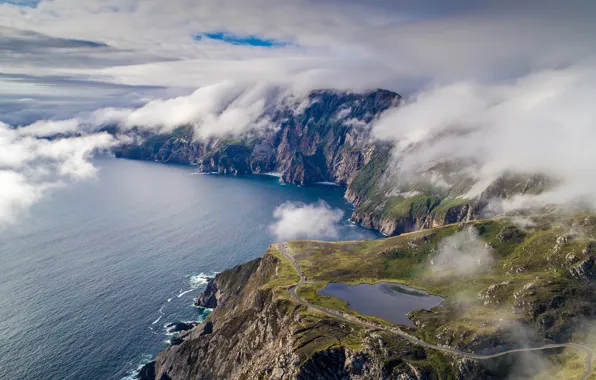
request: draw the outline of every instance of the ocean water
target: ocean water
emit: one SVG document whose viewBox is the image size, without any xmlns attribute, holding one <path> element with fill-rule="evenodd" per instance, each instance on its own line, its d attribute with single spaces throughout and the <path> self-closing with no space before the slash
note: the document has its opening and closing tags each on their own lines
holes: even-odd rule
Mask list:
<svg viewBox="0 0 596 380">
<path fill-rule="evenodd" d="M 315 202 L 322 199 L 335 208 L 345 209 L 347 219 L 352 208 L 342 197 L 343 189 L 329 186 L 300 187 L 280 185 L 275 178 L 252 176 L 240 178 L 206 175 L 191 175 L 193 168 L 146 162 L 98 158 L 95 164 L 101 168 L 97 180 L 76 184 L 57 191 L 49 198 L 38 204 L 16 225 L 0 229 L 0 379 L 123 379 L 168 345 L 164 325 L 177 320 L 187 321 L 203 319 L 205 311 L 194 307 L 192 302 L 204 288 L 207 276 L 262 255 L 274 238 L 269 231 L 274 208 L 287 201 Z M 378 234 L 349 224 L 346 220 L 339 226 L 340 240 L 377 238 Z"/>
</svg>

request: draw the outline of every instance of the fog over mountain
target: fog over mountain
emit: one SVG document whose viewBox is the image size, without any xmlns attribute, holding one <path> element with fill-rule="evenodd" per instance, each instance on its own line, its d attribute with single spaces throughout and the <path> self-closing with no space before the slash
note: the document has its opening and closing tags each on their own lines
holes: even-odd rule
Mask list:
<svg viewBox="0 0 596 380">
<path fill-rule="evenodd" d="M 435 165 L 447 162 L 456 162 L 459 170 L 474 178 L 475 184 L 465 196 L 476 197 L 499 177 L 509 172 L 528 174 L 542 174 L 552 177 L 557 184 L 539 195 L 522 195 L 511 198 L 504 206 L 505 210 L 528 204 L 540 205 L 581 200 L 595 201 L 596 187 L 594 162 L 596 158 L 591 147 L 596 138 L 596 112 L 591 104 L 596 97 L 596 68 L 590 59 L 562 68 L 538 71 L 509 81 L 489 84 L 467 81 L 432 87 L 422 91 L 397 108 L 386 111 L 373 127 L 376 137 L 396 142 L 393 175 L 397 180 L 406 183 Z M 450 186 L 439 176 L 434 179 L 439 185 Z"/>
</svg>

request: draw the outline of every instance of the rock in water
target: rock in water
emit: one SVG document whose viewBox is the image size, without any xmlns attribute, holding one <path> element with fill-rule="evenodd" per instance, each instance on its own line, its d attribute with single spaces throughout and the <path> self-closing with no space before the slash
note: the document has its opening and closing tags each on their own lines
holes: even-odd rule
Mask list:
<svg viewBox="0 0 596 380">
<path fill-rule="evenodd" d="M 191 329 L 196 326 L 196 324 L 192 322 L 189 323 L 177 321 L 167 325 L 167 331 L 171 333 L 176 332 L 186 331 Z"/>
<path fill-rule="evenodd" d="M 195 305 L 201 307 L 209 308 L 214 309 L 217 305 L 217 299 L 216 295 L 218 290 L 217 285 L 214 279 L 210 279 L 204 292 L 199 296 L 195 302 Z"/>
<path fill-rule="evenodd" d="M 155 367 L 155 361 L 152 361 L 152 362 L 145 364 L 141 369 L 136 377 L 137 379 L 142 380 L 154 380 L 156 376 Z"/>
</svg>

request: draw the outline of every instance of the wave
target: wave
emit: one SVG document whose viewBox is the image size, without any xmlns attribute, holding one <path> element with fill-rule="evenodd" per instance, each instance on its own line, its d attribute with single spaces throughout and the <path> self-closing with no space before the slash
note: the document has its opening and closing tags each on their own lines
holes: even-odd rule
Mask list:
<svg viewBox="0 0 596 380">
<path fill-rule="evenodd" d="M 273 177 L 280 178 L 282 177 L 282 173 L 276 172 L 267 172 L 263 173 L 257 173 L 260 175 Z"/>
<path fill-rule="evenodd" d="M 202 272 L 203 273 L 201 273 L 197 275 L 188 275 L 189 281 L 191 288 L 191 290 L 197 289 L 199 287 L 208 283 L 209 279 L 213 278 L 219 272 L 212 272 L 207 274 Z"/>
<path fill-rule="evenodd" d="M 214 272 L 206 273 L 202 272 L 197 275 L 187 275 L 188 280 L 190 288 L 186 290 L 182 290 L 174 297 L 167 298 L 167 302 L 162 305 L 159 310 L 159 315 L 156 320 L 153 321 L 149 327 L 150 330 L 155 334 L 156 334 L 155 330 L 153 326 L 160 322 L 165 315 L 164 308 L 167 304 L 172 302 L 176 298 L 181 298 L 185 295 L 207 284 L 209 280 L 215 276 L 219 272 Z M 196 322 L 202 322 L 211 311 L 210 309 L 204 309 L 206 310 L 201 310 L 200 314 Z M 168 333 L 166 327 L 168 322 L 164 327 L 165 331 L 166 329 L 165 335 L 174 335 Z M 194 303 L 191 305 L 194 307 Z"/>
<path fill-rule="evenodd" d="M 193 291 L 195 289 L 190 289 L 185 291 L 180 290 L 182 291 L 177 295 L 177 298 L 181 298 L 184 295 L 188 293 Z"/>
<path fill-rule="evenodd" d="M 151 324 L 154 325 L 160 321 L 164 314 L 163 309 L 165 306 L 165 304 L 161 306 L 159 310 L 159 314 L 160 314 L 158 318 Z"/>
</svg>

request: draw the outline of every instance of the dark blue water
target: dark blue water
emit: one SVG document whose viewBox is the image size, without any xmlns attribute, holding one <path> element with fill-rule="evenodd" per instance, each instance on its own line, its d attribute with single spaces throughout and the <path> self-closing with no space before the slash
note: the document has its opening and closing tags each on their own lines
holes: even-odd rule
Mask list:
<svg viewBox="0 0 596 380">
<path fill-rule="evenodd" d="M 349 303 L 348 307 L 364 315 L 376 316 L 394 323 L 414 326 L 414 323 L 408 318 L 407 314 L 412 311 L 424 309 L 428 310 L 439 305 L 443 300 L 441 297 L 435 296 L 422 291 L 413 289 L 404 285 L 384 282 L 373 284 L 364 284 L 350 285 L 339 283 L 330 283 L 324 288 L 317 292 L 325 296 L 336 297 Z"/>
<path fill-rule="evenodd" d="M 268 231 L 274 208 L 286 201 L 314 202 L 323 199 L 333 207 L 346 210 L 346 220 L 351 207 L 342 199 L 342 189 L 331 187 L 300 187 L 280 185 L 276 179 L 256 177 L 237 178 L 218 176 L 190 175 L 192 168 L 134 161 L 103 159 L 96 162 L 101 168 L 98 180 L 74 185 L 58 191 L 49 199 L 37 205 L 20 224 L 0 231 L 0 379 L 120 379 L 166 346 L 165 323 L 180 320 L 199 320 L 203 311 L 194 307 L 191 301 L 202 291 L 205 276 L 262 255 L 274 238 Z M 376 237 L 375 233 L 346 224 L 340 227 L 340 239 L 363 239 Z"/>
</svg>

